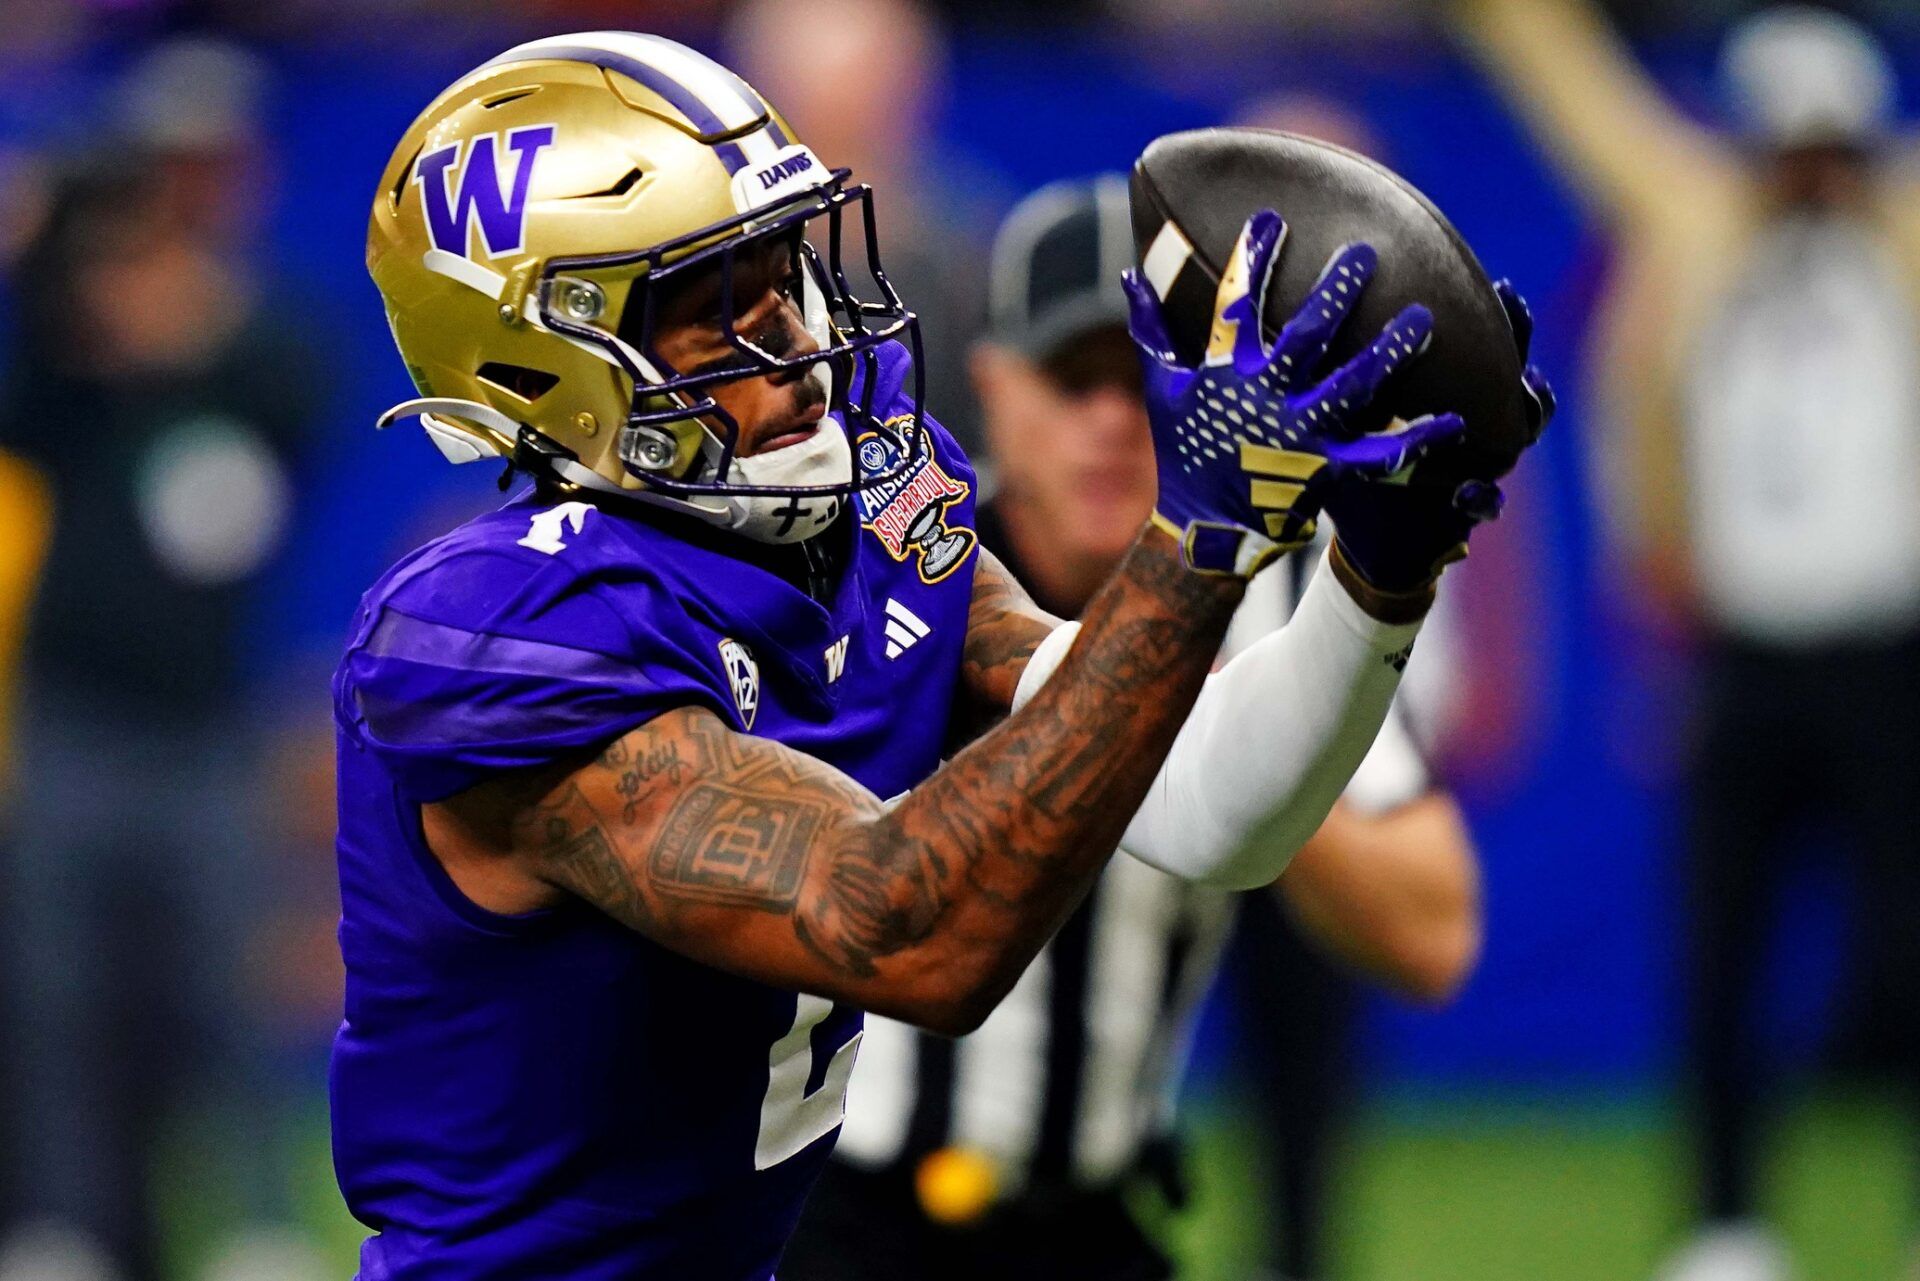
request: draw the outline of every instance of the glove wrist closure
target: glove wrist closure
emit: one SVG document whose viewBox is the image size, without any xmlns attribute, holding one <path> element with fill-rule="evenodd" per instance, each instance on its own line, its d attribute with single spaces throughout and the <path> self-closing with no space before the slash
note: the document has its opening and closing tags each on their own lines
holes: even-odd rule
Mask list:
<svg viewBox="0 0 1920 1281">
<path fill-rule="evenodd" d="M 1330 549 L 1329 562 L 1337 580 L 1359 607 L 1377 621 L 1391 625 L 1400 625 L 1418 622 L 1429 612 L 1437 596 L 1438 571 L 1424 583 L 1408 589 L 1385 590 L 1372 584 L 1353 563 L 1337 534 Z"/>
</svg>

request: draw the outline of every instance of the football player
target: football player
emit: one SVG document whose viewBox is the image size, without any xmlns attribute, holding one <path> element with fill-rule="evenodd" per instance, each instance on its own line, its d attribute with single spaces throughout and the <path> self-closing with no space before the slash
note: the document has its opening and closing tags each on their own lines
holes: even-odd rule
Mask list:
<svg viewBox="0 0 1920 1281">
<path fill-rule="evenodd" d="M 1298 317 L 1270 342 L 1257 318 L 1285 228 L 1270 211 L 1249 221 L 1221 287 L 1211 355 L 1200 369 L 1174 363 L 1152 283 L 1129 278 L 1161 474 L 1155 519 L 1075 626 L 1041 613 L 977 541 L 972 468 L 918 402 L 917 323 L 884 278 L 870 192 L 814 156 L 748 84 L 690 49 L 650 35 L 594 32 L 519 45 L 454 83 L 404 136 L 376 193 L 368 258 L 419 397 L 402 405 L 454 461 L 501 458 L 535 483 L 510 501 L 406 557 L 366 595 L 336 679 L 346 1010 L 332 1072 L 336 1164 L 350 1208 L 374 1230 L 361 1255 L 364 1276 L 767 1279 L 832 1142 L 866 1009 L 951 1034 L 979 1024 L 1082 895 L 1116 845 L 1177 875 L 1235 887 L 1271 882 L 1275 858 L 1236 859 L 1238 832 L 1279 800 L 1311 834 L 1374 739 L 1443 566 L 1499 498 L 1483 483 L 1436 504 L 1380 483 L 1463 430 L 1453 415 L 1357 438 L 1341 424 L 1428 342 L 1431 317 L 1412 307 L 1349 363 L 1327 370 L 1327 350 L 1375 267 L 1364 245 L 1337 254 Z M 1340 542 L 1289 626 L 1206 679 L 1230 615 L 1255 571 L 1310 536 L 1322 508 L 1339 514 Z M 861 222 L 862 261 L 842 260 L 848 218 Z"/>
</svg>

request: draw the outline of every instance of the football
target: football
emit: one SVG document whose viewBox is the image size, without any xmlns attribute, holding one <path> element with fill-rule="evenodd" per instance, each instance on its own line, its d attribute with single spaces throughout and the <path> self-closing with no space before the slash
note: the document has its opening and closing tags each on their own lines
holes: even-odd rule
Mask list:
<svg viewBox="0 0 1920 1281">
<path fill-rule="evenodd" d="M 1378 272 L 1335 344 L 1328 367 L 1357 353 L 1405 306 L 1424 303 L 1436 318 L 1433 344 L 1426 354 L 1396 376 L 1357 428 L 1378 431 L 1394 420 L 1447 411 L 1462 414 L 1468 426 L 1463 446 L 1425 461 L 1415 473 L 1414 482 L 1453 483 L 1468 475 L 1493 479 L 1509 471 L 1533 435 L 1522 389 L 1522 371 L 1508 319 L 1479 260 L 1447 218 L 1419 191 L 1391 170 L 1341 147 L 1291 134 L 1255 128 L 1213 128 L 1166 135 L 1150 144 L 1133 167 L 1130 196 L 1134 239 L 1143 271 L 1164 299 L 1167 326 L 1181 360 L 1197 364 L 1207 344 L 1219 276 L 1248 217 L 1264 207 L 1276 210 L 1289 226 L 1263 317 L 1270 341 L 1305 298 L 1331 256 L 1347 243 L 1368 242 L 1379 252 Z"/>
</svg>

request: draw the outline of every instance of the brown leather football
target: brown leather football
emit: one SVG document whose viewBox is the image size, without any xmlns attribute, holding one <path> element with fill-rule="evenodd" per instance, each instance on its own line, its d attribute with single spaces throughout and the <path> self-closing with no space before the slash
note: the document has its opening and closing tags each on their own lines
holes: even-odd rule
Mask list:
<svg viewBox="0 0 1920 1281">
<path fill-rule="evenodd" d="M 1293 314 L 1335 252 L 1349 243 L 1366 242 L 1378 250 L 1379 270 L 1336 343 L 1328 367 L 1357 353 L 1406 305 L 1423 302 L 1435 316 L 1434 342 L 1426 353 L 1394 378 L 1359 429 L 1378 430 L 1392 420 L 1452 410 L 1466 418 L 1464 445 L 1420 465 L 1416 482 L 1451 483 L 1469 474 L 1493 479 L 1509 471 L 1533 436 L 1511 326 L 1486 273 L 1471 249 L 1438 208 L 1403 178 L 1369 159 L 1333 145 L 1277 131 L 1248 128 L 1216 128 L 1172 134 L 1154 141 L 1135 164 L 1130 188 L 1133 229 L 1143 269 L 1163 295 L 1166 320 L 1178 356 L 1196 364 L 1207 344 L 1219 276 L 1247 219 L 1262 207 L 1277 210 L 1289 229 L 1263 315 L 1270 340 Z"/>
</svg>

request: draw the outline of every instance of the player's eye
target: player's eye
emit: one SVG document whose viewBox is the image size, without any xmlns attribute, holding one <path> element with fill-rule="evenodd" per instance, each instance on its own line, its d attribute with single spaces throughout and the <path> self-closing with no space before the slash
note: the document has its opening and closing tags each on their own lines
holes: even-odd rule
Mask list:
<svg viewBox="0 0 1920 1281">
<path fill-rule="evenodd" d="M 750 340 L 769 356 L 780 359 L 791 355 L 797 348 L 797 338 L 786 315 L 777 313 L 760 326 Z"/>
<path fill-rule="evenodd" d="M 721 274 L 716 265 L 702 267 L 688 274 L 670 275 L 658 287 L 654 305 L 657 322 L 661 327 L 692 326 L 716 332 L 721 326 Z"/>
<path fill-rule="evenodd" d="M 750 353 L 733 348 L 724 353 L 697 364 L 688 371 L 689 375 L 702 376 L 724 374 L 752 374 L 760 371 L 760 365 Z"/>
<path fill-rule="evenodd" d="M 777 247 L 773 263 L 775 276 L 774 287 L 782 297 L 796 302 L 801 299 L 803 284 L 803 268 L 800 237 L 797 232 Z"/>
<path fill-rule="evenodd" d="M 798 255 L 793 255 L 787 259 L 784 270 L 777 282 L 777 287 L 782 296 L 797 303 L 802 300 L 804 291 L 804 279 L 802 267 Z"/>
</svg>

